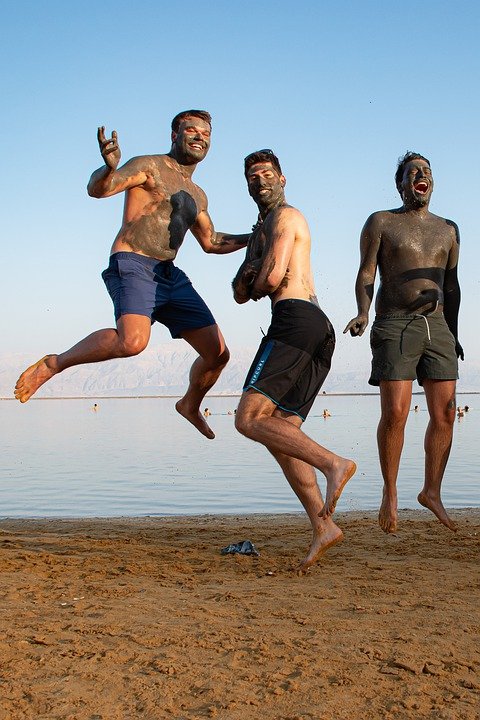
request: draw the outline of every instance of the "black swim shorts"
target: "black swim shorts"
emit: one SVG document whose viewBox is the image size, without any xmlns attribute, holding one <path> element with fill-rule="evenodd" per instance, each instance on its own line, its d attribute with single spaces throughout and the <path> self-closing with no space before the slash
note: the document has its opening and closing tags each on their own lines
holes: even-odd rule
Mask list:
<svg viewBox="0 0 480 720">
<path fill-rule="evenodd" d="M 215 325 L 215 319 L 204 301 L 194 289 L 187 275 L 170 261 L 163 261 L 133 252 L 118 252 L 111 255 L 108 268 L 101 274 L 114 304 L 115 316 L 116 321 L 124 314 L 135 314 L 148 316 L 152 322 L 157 321 L 165 325 L 169 330 L 172 338 L 181 338 L 184 331 Z"/>
<path fill-rule="evenodd" d="M 312 303 L 301 299 L 287 299 L 278 301 L 273 308 L 272 321 L 267 333 L 260 345 L 246 378 L 244 390 L 253 389 L 265 395 L 281 409 L 297 415 L 305 420 L 330 369 L 335 343 L 335 335 L 332 325 L 322 310 Z"/>
<path fill-rule="evenodd" d="M 417 380 L 421 386 L 425 379 L 440 380 L 456 380 L 458 376 L 458 362 L 455 350 L 455 340 L 441 311 L 430 315 L 385 315 L 376 317 L 371 329 L 370 338 L 372 353 L 372 370 L 369 384 L 378 386 L 382 380 Z"/>
</svg>

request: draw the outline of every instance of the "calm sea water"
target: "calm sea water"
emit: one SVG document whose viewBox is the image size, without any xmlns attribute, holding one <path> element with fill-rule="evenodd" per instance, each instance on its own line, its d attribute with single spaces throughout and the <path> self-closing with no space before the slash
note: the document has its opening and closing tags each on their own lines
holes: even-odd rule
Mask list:
<svg viewBox="0 0 480 720">
<path fill-rule="evenodd" d="M 244 438 L 235 431 L 232 414 L 239 398 L 211 397 L 205 401 L 212 413 L 209 421 L 217 436 L 214 441 L 207 441 L 174 411 L 174 399 L 164 398 L 61 400 L 32 400 L 25 406 L 13 401 L 0 401 L 0 416 L 3 446 L 0 486 L 2 500 L 1 517 L 90 517 L 196 514 L 273 513 L 297 511 L 302 509 L 274 461 L 263 447 Z M 379 396 L 319 396 L 304 427 L 305 431 L 323 445 L 358 462 L 358 472 L 346 488 L 338 505 L 340 511 L 376 509 L 382 494 L 375 435 L 379 414 Z M 480 395 L 459 395 L 458 404 L 471 406 L 469 413 L 455 423 L 454 443 L 443 486 L 444 504 L 451 508 L 480 506 L 478 475 L 478 428 L 476 421 L 480 414 Z M 410 412 L 399 478 L 399 507 L 417 508 L 416 498 L 423 476 L 423 438 L 428 419 L 424 396 L 414 395 L 412 405 L 419 404 L 420 412 Z M 320 414 L 327 407 L 332 416 L 325 420 Z M 324 491 L 324 478 L 320 475 L 320 485 Z M 98 403 L 98 412 L 93 411 L 94 401 Z"/>
</svg>

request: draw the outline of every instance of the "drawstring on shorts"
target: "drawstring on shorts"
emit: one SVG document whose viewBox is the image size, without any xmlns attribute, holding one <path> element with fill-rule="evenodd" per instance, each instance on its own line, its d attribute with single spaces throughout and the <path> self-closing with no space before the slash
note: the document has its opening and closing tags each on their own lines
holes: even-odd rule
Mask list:
<svg viewBox="0 0 480 720">
<path fill-rule="evenodd" d="M 431 338 L 429 324 L 426 316 L 421 314 L 416 314 L 414 317 L 414 319 L 421 318 L 425 321 L 427 332 L 428 337 L 428 341 L 431 342 Z"/>
<path fill-rule="evenodd" d="M 415 314 L 414 318 L 423 318 L 425 322 L 427 331 L 428 339 L 429 343 L 431 340 L 430 329 L 427 317 L 431 315 L 437 311 L 439 303 L 437 299 L 436 304 L 436 305 L 433 311 L 432 311 L 426 315 L 420 314 Z"/>
</svg>

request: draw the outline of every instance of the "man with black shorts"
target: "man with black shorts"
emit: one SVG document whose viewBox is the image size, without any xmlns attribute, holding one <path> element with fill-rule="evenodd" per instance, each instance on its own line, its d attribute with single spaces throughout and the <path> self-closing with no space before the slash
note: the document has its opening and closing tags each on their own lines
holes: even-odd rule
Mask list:
<svg viewBox="0 0 480 720">
<path fill-rule="evenodd" d="M 379 513 L 379 524 L 386 533 L 396 532 L 398 519 L 396 483 L 404 438 L 404 430 L 411 402 L 412 382 L 415 377 L 424 390 L 430 418 L 425 437 L 425 473 L 424 486 L 418 496 L 419 503 L 433 512 L 447 528 L 456 530 L 441 501 L 441 485 L 451 446 L 456 405 L 455 393 L 458 374 L 458 357 L 464 358 L 457 331 L 460 294 L 457 272 L 459 249 L 459 232 L 455 223 L 430 213 L 429 206 L 434 183 L 429 160 L 418 154 L 409 152 L 399 160 L 395 178 L 397 188 L 403 200 L 402 208 L 374 213 L 367 219 L 361 235 L 361 260 L 356 282 L 357 316 L 344 328 L 354 336 L 361 336 L 367 327 L 369 310 L 373 297 L 377 265 L 380 272 L 380 283 L 375 304 L 376 316 L 371 330 L 372 370 L 369 383 L 380 387 L 381 415 L 377 435 L 380 463 L 384 482 L 383 497 Z"/>
<path fill-rule="evenodd" d="M 301 571 L 308 569 L 324 551 L 343 539 L 343 534 L 331 517 L 344 486 L 357 469 L 354 462 L 339 456 L 316 443 L 300 429 L 328 373 L 335 344 L 335 335 L 329 320 L 319 307 L 315 292 L 310 261 L 311 238 L 306 220 L 298 210 L 287 204 L 284 193 L 285 180 L 278 159 L 271 150 L 263 150 L 250 154 L 245 160 L 245 172 L 249 193 L 259 208 L 259 220 L 248 241 L 246 257 L 233 282 L 234 297 L 239 304 L 269 295 L 272 302 L 272 323 L 249 370 L 235 420 L 236 428 L 244 435 L 265 445 L 276 459 L 307 513 L 313 529 L 313 538 L 309 551 L 299 567 Z M 324 504 L 316 477 L 315 468 L 322 471 L 327 481 L 326 499 Z"/>
<path fill-rule="evenodd" d="M 147 347 L 153 321 L 165 324 L 173 338 L 184 338 L 200 355 L 192 365 L 187 392 L 176 404 L 177 411 L 193 424 L 202 434 L 211 439 L 214 435 L 199 409 L 202 399 L 218 378 L 229 357 L 228 349 L 212 314 L 187 277 L 173 262 L 188 230 L 192 233 L 206 253 L 228 253 L 245 246 L 249 235 L 234 236 L 216 232 L 208 213 L 206 195 L 192 180 L 192 175 L 198 163 L 204 159 L 210 147 L 211 119 L 208 112 L 189 109 L 176 115 L 172 122 L 171 149 L 168 154 L 134 157 L 118 169 L 121 155 L 115 130 L 110 138 L 105 138 L 105 127 L 99 127 L 97 136 L 101 154 L 105 164 L 93 173 L 88 185 L 88 194 L 102 199 L 125 191 L 124 219 L 112 247 L 109 265 L 102 275 L 114 303 L 116 328 L 97 330 L 64 353 L 47 355 L 26 370 L 17 381 L 15 395 L 23 404 L 50 378 L 69 367 L 116 358 L 136 355 Z"/>
</svg>

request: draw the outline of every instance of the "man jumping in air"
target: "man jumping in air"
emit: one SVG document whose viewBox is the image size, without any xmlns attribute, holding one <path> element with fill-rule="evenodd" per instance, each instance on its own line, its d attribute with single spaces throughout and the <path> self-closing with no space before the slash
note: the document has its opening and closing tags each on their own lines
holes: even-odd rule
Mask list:
<svg viewBox="0 0 480 720">
<path fill-rule="evenodd" d="M 459 252 L 459 233 L 457 224 L 429 212 L 429 205 L 434 185 L 430 162 L 419 154 L 409 152 L 399 160 L 395 178 L 397 188 L 403 202 L 402 208 L 373 213 L 367 220 L 361 235 L 361 260 L 355 288 L 358 312 L 344 330 L 354 336 L 362 336 L 367 326 L 377 267 L 380 273 L 380 282 L 375 305 L 376 316 L 371 330 L 372 370 L 369 383 L 380 387 L 381 416 L 377 432 L 379 457 L 384 482 L 383 497 L 379 513 L 379 525 L 388 534 L 397 530 L 397 478 L 404 439 L 404 430 L 411 402 L 412 382 L 415 377 L 424 390 L 430 418 L 425 437 L 425 474 L 424 485 L 418 496 L 419 503 L 433 512 L 447 528 L 456 530 L 442 503 L 440 489 L 452 442 L 456 405 L 455 391 L 458 374 L 458 357 L 463 358 L 463 351 L 458 339 L 457 329 L 460 295 L 457 271 Z"/>
<path fill-rule="evenodd" d="M 168 328 L 173 338 L 184 338 L 200 355 L 192 365 L 187 392 L 176 404 L 177 411 L 193 424 L 208 439 L 215 437 L 199 409 L 204 396 L 216 381 L 229 358 L 229 351 L 212 314 L 187 277 L 173 262 L 188 230 L 192 233 L 206 253 L 229 253 L 245 246 L 248 236 L 232 235 L 216 232 L 208 213 L 206 194 L 191 180 L 195 168 L 207 155 L 211 138 L 211 117 L 206 111 L 188 110 L 178 114 L 172 121 L 170 153 L 135 157 L 118 168 L 121 155 L 116 131 L 107 140 L 103 127 L 98 128 L 98 140 L 101 154 L 105 164 L 93 173 L 88 185 L 89 196 L 103 199 L 125 191 L 123 222 L 112 246 L 109 265 L 102 275 L 114 305 L 116 328 L 97 330 L 63 353 L 47 355 L 26 370 L 18 379 L 14 395 L 23 404 L 46 382 L 58 373 L 72 366 L 137 355 L 146 348 L 149 341 L 152 323 L 157 320 Z"/>
<path fill-rule="evenodd" d="M 249 371 L 235 418 L 236 427 L 243 435 L 263 444 L 271 452 L 306 511 L 313 529 L 313 537 L 309 551 L 299 567 L 300 571 L 306 570 L 330 547 L 342 540 L 343 534 L 331 517 L 344 486 L 356 471 L 355 463 L 321 446 L 303 432 L 301 428 L 329 371 L 335 343 L 334 329 L 319 306 L 315 293 L 310 260 L 311 238 L 306 220 L 298 210 L 286 203 L 284 191 L 285 181 L 278 159 L 270 149 L 251 153 L 245 160 L 245 172 L 249 193 L 259 208 L 259 220 L 249 240 L 246 257 L 233 282 L 235 301 L 242 303 L 269 295 L 272 303 L 272 321 Z M 316 478 L 316 468 L 325 475 L 327 484 L 325 505 Z"/>
</svg>

